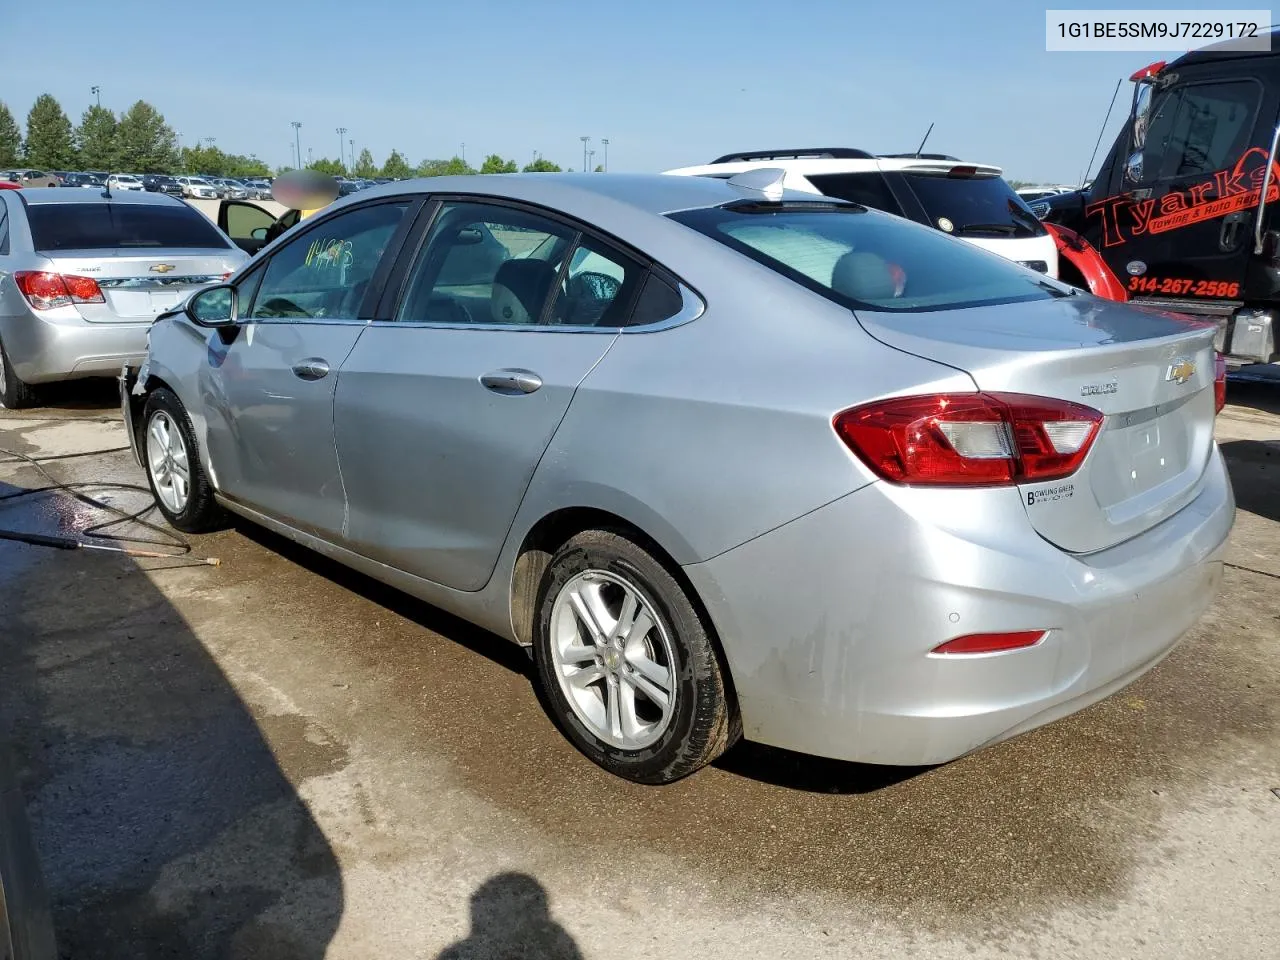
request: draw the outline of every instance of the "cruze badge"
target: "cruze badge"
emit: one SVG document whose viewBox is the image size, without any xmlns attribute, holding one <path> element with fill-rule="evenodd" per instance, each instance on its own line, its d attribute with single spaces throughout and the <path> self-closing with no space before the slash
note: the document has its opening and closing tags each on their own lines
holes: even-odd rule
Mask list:
<svg viewBox="0 0 1280 960">
<path fill-rule="evenodd" d="M 1081 387 L 1081 396 L 1085 397 L 1103 395 L 1114 394 L 1118 392 L 1118 382 L 1114 380 L 1098 384 L 1086 384 Z"/>
<path fill-rule="evenodd" d="M 1180 384 L 1186 383 L 1196 373 L 1196 364 L 1186 357 L 1179 357 L 1170 364 L 1165 376 L 1165 380 Z"/>
</svg>

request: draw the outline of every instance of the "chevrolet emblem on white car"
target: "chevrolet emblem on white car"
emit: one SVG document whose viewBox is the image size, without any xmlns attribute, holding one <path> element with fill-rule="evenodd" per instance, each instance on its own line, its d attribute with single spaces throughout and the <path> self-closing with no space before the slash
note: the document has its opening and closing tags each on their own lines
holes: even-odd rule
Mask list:
<svg viewBox="0 0 1280 960">
<path fill-rule="evenodd" d="M 1165 376 L 1165 380 L 1180 384 L 1186 383 L 1196 372 L 1195 362 L 1186 357 L 1178 357 L 1169 366 Z"/>
</svg>

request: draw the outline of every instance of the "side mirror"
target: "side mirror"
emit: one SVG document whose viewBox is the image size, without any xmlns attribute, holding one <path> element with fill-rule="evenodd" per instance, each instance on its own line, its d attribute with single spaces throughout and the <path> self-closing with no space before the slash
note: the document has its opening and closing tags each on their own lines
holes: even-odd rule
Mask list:
<svg viewBox="0 0 1280 960">
<path fill-rule="evenodd" d="M 1125 167 L 1125 176 L 1128 181 L 1136 184 L 1142 182 L 1144 170 L 1143 155 L 1142 151 L 1136 151 L 1128 157 Z"/>
<path fill-rule="evenodd" d="M 268 227 L 263 226 L 255 228 L 251 231 L 250 238 L 260 240 L 265 240 L 268 234 Z"/>
<path fill-rule="evenodd" d="M 206 288 L 192 295 L 187 302 L 184 311 L 193 322 L 203 327 L 215 328 L 232 327 L 238 323 L 238 300 L 236 288 L 229 284 L 221 284 Z"/>
</svg>

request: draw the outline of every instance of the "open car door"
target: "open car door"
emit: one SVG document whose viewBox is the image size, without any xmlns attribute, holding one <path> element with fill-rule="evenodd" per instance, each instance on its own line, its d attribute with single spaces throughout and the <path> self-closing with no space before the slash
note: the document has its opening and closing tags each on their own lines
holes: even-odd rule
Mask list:
<svg viewBox="0 0 1280 960">
<path fill-rule="evenodd" d="M 219 205 L 217 219 L 218 225 L 236 245 L 250 255 L 254 255 L 265 245 L 298 222 L 300 218 L 300 211 L 288 210 L 278 218 L 263 207 L 251 202 L 236 200 L 222 200 Z"/>
</svg>

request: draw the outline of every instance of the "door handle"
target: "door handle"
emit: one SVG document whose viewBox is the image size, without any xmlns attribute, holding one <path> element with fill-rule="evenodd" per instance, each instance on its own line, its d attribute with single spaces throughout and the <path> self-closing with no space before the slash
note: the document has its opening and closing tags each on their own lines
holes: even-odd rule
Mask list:
<svg viewBox="0 0 1280 960">
<path fill-rule="evenodd" d="M 519 369 L 505 369 L 485 374 L 480 377 L 480 382 L 485 388 L 497 393 L 507 395 L 530 394 L 536 391 L 541 387 L 543 382 L 540 377 L 531 371 Z"/>
<path fill-rule="evenodd" d="M 1224 218 L 1220 234 L 1219 245 L 1221 252 L 1233 252 L 1239 244 L 1242 226 L 1246 217 L 1245 212 L 1236 212 Z"/>
<path fill-rule="evenodd" d="M 310 381 L 320 380 L 329 374 L 330 368 L 327 362 L 321 358 L 308 358 L 293 364 L 292 371 L 299 379 Z"/>
</svg>

